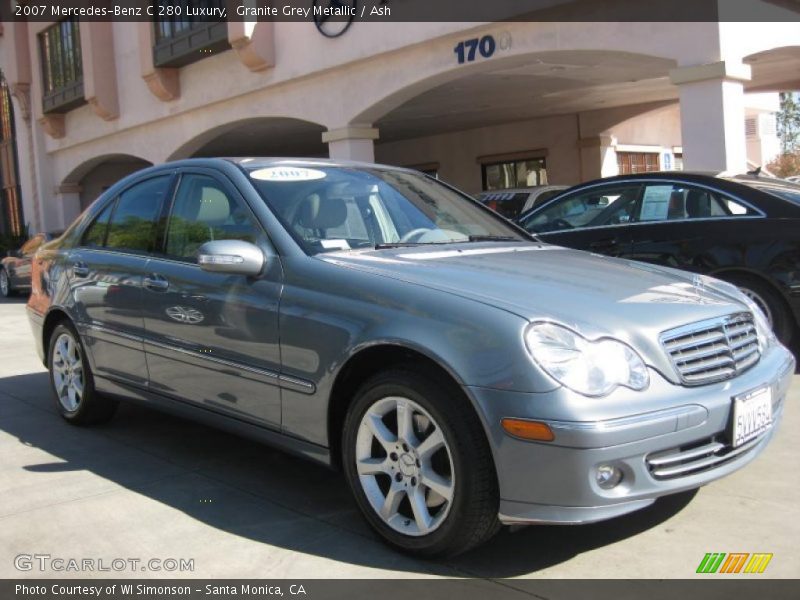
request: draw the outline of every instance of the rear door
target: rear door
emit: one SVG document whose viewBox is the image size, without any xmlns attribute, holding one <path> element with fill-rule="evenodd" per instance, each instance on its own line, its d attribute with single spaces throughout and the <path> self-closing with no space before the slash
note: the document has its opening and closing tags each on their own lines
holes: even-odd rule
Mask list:
<svg viewBox="0 0 800 600">
<path fill-rule="evenodd" d="M 172 174 L 162 174 L 138 181 L 126 189 L 103 209 L 83 234 L 80 244 L 70 252 L 67 262 L 71 289 L 78 326 L 93 361 L 95 375 L 144 387 L 148 380 L 143 344 L 142 287 L 146 264 L 155 246 L 157 223 L 172 182 Z"/>
<path fill-rule="evenodd" d="M 276 428 L 280 426 L 280 353 L 278 331 L 278 309 L 282 286 L 281 264 L 266 235 L 242 196 L 224 175 L 204 168 L 182 171 L 166 221 L 160 253 L 148 262 L 144 275 L 142 303 L 146 333 L 145 344 L 151 388 L 155 391 L 192 404 Z M 197 265 L 196 252 L 207 240 L 243 239 L 258 245 L 269 258 L 263 274 L 258 277 L 206 272 Z"/>
<path fill-rule="evenodd" d="M 634 221 L 639 210 L 642 187 L 641 182 L 593 186 L 556 199 L 528 215 L 520 224 L 527 230 L 536 234 L 549 243 L 612 256 L 621 256 L 629 253 L 631 240 L 629 224 Z"/>
<path fill-rule="evenodd" d="M 750 235 L 738 237 L 735 222 L 744 219 L 761 217 L 757 211 L 719 191 L 689 183 L 668 181 L 653 181 L 645 184 L 637 226 L 629 227 L 631 234 L 631 244 L 629 252 L 625 256 L 632 259 L 701 273 L 714 271 L 718 267 L 747 263 L 748 244 L 752 241 Z"/>
</svg>

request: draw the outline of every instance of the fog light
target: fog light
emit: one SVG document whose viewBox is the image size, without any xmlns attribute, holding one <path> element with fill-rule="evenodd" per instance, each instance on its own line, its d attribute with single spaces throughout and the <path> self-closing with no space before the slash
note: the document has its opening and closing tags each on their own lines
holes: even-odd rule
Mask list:
<svg viewBox="0 0 800 600">
<path fill-rule="evenodd" d="M 602 465 L 597 468 L 596 475 L 597 484 L 603 489 L 611 489 L 618 485 L 623 480 L 623 472 L 618 468 L 611 465 Z"/>
</svg>

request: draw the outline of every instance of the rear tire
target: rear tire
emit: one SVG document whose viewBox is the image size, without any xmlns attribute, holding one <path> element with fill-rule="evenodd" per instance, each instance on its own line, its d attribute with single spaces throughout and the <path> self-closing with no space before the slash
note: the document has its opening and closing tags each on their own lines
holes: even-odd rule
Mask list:
<svg viewBox="0 0 800 600">
<path fill-rule="evenodd" d="M 767 284 L 754 277 L 736 274 L 723 278 L 735 285 L 758 305 L 766 315 L 776 336 L 782 344 L 787 345 L 792 341 L 795 329 L 795 322 L 786 304 L 777 292 Z"/>
<path fill-rule="evenodd" d="M 0 267 L 0 296 L 7 298 L 15 295 L 15 291 L 13 290 L 8 274 L 6 270 Z"/>
<path fill-rule="evenodd" d="M 50 337 L 48 353 L 48 368 L 56 405 L 60 415 L 71 424 L 80 425 L 87 425 L 105 422 L 112 418 L 118 406 L 117 402 L 97 394 L 94 387 L 93 375 L 79 336 L 72 325 L 67 322 L 62 322 L 56 326 Z"/>
<path fill-rule="evenodd" d="M 348 482 L 363 516 L 387 543 L 402 551 L 425 557 L 456 555 L 480 544 L 496 533 L 500 526 L 498 519 L 499 498 L 495 468 L 489 446 L 479 419 L 459 390 L 438 376 L 413 367 L 391 369 L 370 379 L 360 388 L 346 415 L 343 436 L 343 465 Z"/>
</svg>

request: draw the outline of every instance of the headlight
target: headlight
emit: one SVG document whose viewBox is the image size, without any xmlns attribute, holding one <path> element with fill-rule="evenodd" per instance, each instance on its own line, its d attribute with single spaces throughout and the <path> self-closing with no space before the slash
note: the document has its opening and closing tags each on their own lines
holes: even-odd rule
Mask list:
<svg viewBox="0 0 800 600">
<path fill-rule="evenodd" d="M 525 341 L 528 349 L 535 361 L 551 376 L 566 387 L 583 395 L 595 397 L 604 396 L 610 393 L 620 385 L 636 390 L 644 390 L 649 384 L 649 377 L 647 369 L 641 357 L 632 349 L 622 342 L 608 338 L 591 341 L 565 327 L 551 323 L 541 322 L 530 325 L 525 333 Z"/>
</svg>

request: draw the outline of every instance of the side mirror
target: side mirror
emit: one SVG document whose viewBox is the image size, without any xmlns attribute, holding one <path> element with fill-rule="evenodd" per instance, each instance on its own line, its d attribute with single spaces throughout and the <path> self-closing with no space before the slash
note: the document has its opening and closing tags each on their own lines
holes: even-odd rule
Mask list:
<svg viewBox="0 0 800 600">
<path fill-rule="evenodd" d="M 212 272 L 255 276 L 261 273 L 266 262 L 266 258 L 262 250 L 250 242 L 238 240 L 221 240 L 204 243 L 197 251 L 197 261 L 202 270 Z"/>
</svg>

